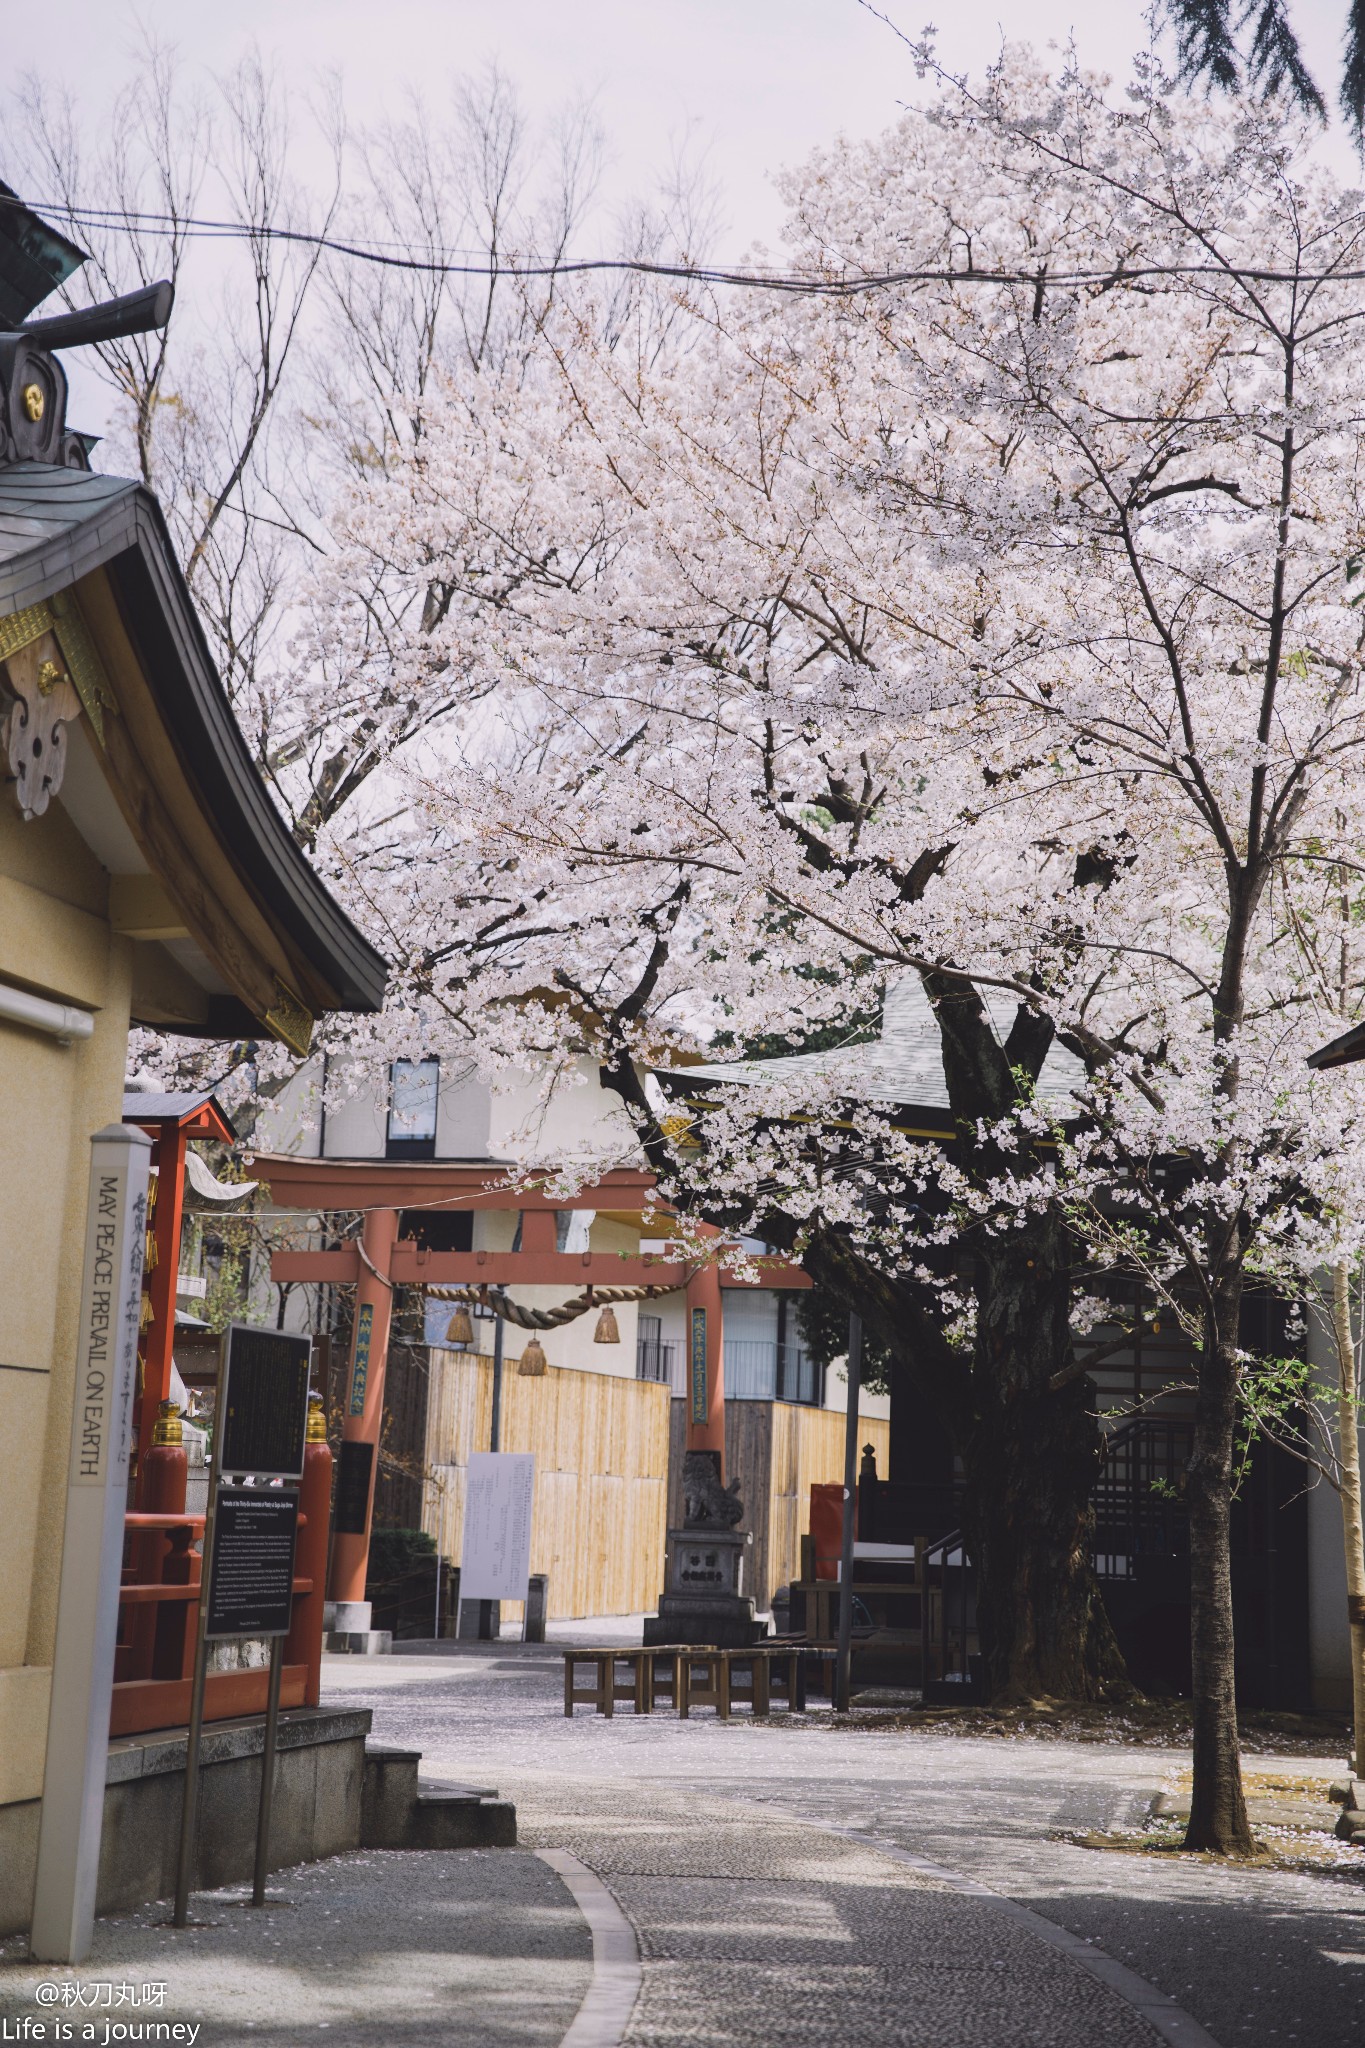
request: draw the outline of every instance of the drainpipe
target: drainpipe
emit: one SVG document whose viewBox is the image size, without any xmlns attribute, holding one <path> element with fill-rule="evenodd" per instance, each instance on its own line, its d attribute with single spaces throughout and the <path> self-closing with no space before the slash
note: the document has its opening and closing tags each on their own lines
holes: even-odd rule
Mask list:
<svg viewBox="0 0 1365 2048">
<path fill-rule="evenodd" d="M 91 1038 L 95 1018 L 87 1011 L 40 997 L 0 981 L 0 1018 L 25 1026 L 66 1043 Z"/>
</svg>

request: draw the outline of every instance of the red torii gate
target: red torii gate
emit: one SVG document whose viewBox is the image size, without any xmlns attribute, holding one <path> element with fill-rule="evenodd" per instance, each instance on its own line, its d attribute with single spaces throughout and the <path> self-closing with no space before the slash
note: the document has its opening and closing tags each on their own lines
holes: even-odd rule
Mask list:
<svg viewBox="0 0 1365 2048">
<path fill-rule="evenodd" d="M 587 1286 L 654 1286 L 685 1291 L 689 1334 L 699 1333 L 705 1363 L 689 1354 L 689 1387 L 705 1398 L 688 1402 L 687 1449 L 709 1449 L 724 1461 L 724 1381 L 721 1285 L 810 1288 L 809 1276 L 785 1260 L 765 1259 L 762 1283 L 713 1264 L 700 1265 L 651 1253 L 633 1257 L 615 1252 L 561 1252 L 556 1249 L 556 1214 L 565 1201 L 539 1192 L 489 1185 L 496 1167 L 431 1161 L 328 1159 L 256 1154 L 253 1170 L 268 1183 L 276 1206 L 310 1212 L 363 1211 L 359 1242 L 335 1251 L 276 1251 L 271 1260 L 274 1281 L 355 1285 L 356 1297 L 342 1441 L 370 1446 L 369 1488 L 362 1533 L 334 1533 L 328 1591 L 333 1601 L 363 1603 L 383 1407 L 392 1293 L 395 1285 L 560 1285 L 575 1293 Z M 403 1210 L 507 1210 L 521 1215 L 521 1247 L 515 1251 L 438 1252 L 397 1235 Z M 625 1220 L 659 1214 L 652 1172 L 618 1167 L 576 1193 L 573 1205 Z"/>
</svg>

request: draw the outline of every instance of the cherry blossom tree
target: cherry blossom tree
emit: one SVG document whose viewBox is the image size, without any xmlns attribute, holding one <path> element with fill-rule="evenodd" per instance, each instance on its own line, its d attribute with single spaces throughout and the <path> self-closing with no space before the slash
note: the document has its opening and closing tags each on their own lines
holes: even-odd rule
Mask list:
<svg viewBox="0 0 1365 2048">
<path fill-rule="evenodd" d="M 1146 70 L 1126 100 L 1010 51 L 979 94 L 953 84 L 879 143 L 830 151 L 789 179 L 789 254 L 810 293 L 560 303 L 515 381 L 480 369 L 431 401 L 424 434 L 338 509 L 318 655 L 361 677 L 371 656 L 351 592 L 381 583 L 407 625 L 383 657 L 414 693 L 457 668 L 466 680 L 459 739 L 408 757 L 398 801 L 325 846 L 408 973 L 409 1002 L 493 1063 L 547 1071 L 587 1046 L 634 1113 L 650 1156 L 716 1213 L 747 1218 L 864 1292 L 967 1459 L 994 1683 L 1081 1691 L 1105 1669 L 1084 1551 L 1099 1441 L 1073 1325 L 1076 1263 L 1139 1279 L 1194 1336 L 1199 1390 L 1190 1474 L 1196 1787 L 1190 1846 L 1246 1850 L 1233 1691 L 1228 1516 L 1236 1431 L 1257 1366 L 1242 1315 L 1247 1277 L 1288 1286 L 1359 1238 L 1359 1086 L 1303 1066 L 1327 1013 L 1287 933 L 1294 880 L 1320 861 L 1354 861 L 1359 842 L 1361 438 L 1360 205 L 1314 164 L 1301 118 L 1277 104 L 1206 110 Z M 660 1114 L 647 1071 L 730 1032 L 838 1027 L 906 971 L 919 974 L 939 1027 L 958 1144 L 947 1153 L 827 1090 L 726 1100 L 688 1146 Z M 1061 1118 L 1038 1081 L 1057 1044 L 1082 1064 L 1080 1115 Z M 420 610 L 434 572 L 450 598 L 439 621 Z"/>
</svg>

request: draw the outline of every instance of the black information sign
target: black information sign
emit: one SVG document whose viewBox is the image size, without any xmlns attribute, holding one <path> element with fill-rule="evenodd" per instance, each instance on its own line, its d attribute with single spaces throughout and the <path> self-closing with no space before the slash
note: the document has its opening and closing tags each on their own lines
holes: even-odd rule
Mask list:
<svg viewBox="0 0 1365 2048">
<path fill-rule="evenodd" d="M 218 1401 L 219 1430 L 218 1469 L 221 1473 L 249 1473 L 258 1477 L 301 1478 L 303 1467 L 310 1369 L 310 1339 L 306 1336 L 234 1324 L 227 1332 Z"/>
<path fill-rule="evenodd" d="M 333 1533 L 347 1535 L 363 1535 L 366 1529 L 374 1448 L 371 1443 L 359 1441 L 343 1441 L 340 1447 L 333 1516 Z"/>
<path fill-rule="evenodd" d="M 211 1638 L 240 1636 L 284 1635 L 290 1626 L 299 1501 L 298 1491 L 290 1488 L 220 1487 L 217 1493 L 206 1634 Z"/>
</svg>

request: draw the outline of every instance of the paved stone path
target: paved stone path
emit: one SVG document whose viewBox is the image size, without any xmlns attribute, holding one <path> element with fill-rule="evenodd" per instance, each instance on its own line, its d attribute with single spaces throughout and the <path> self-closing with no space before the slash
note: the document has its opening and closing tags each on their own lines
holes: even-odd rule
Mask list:
<svg viewBox="0 0 1365 2048">
<path fill-rule="evenodd" d="M 375 1710 L 377 1736 L 422 1747 L 431 1773 L 496 1783 L 518 1801 L 525 1841 L 569 1848 L 604 1879 L 635 1926 L 645 1965 L 643 1990 L 627 2040 L 636 2048 L 837 2040 L 841 2044 L 989 2043 L 991 2048 L 1152 2048 L 1159 2035 L 1126 2000 L 994 1907 L 827 1832 L 831 1826 L 873 1837 L 978 1880 L 1105 1951 L 1187 2009 L 1221 2048 L 1299 2042 L 1310 2048 L 1358 2048 L 1365 2035 L 1365 1882 L 1217 1868 L 1182 1860 L 1095 1853 L 1049 1838 L 1050 1830 L 1136 1824 L 1152 1793 L 1183 1758 L 1150 1747 L 834 1730 L 825 1717 L 754 1723 L 562 1714 L 560 1663 L 552 1649 L 467 1645 L 449 1656 L 328 1665 L 327 1687 Z"/>
<path fill-rule="evenodd" d="M 191 1915 L 201 1926 L 169 1929 L 165 1905 L 98 1921 L 92 1957 L 78 1969 L 22 1962 L 22 1940 L 0 1942 L 0 2039 L 85 2042 L 108 2048 L 144 2041 L 180 2043 L 182 2048 L 242 2048 L 263 2042 L 291 2048 L 306 2040 L 343 2048 L 559 2048 L 592 1978 L 589 1931 L 562 1880 L 529 1851 L 365 1852 L 272 1874 L 266 1908 L 254 1911 L 242 1903 L 250 1888 L 194 1895 Z"/>
<path fill-rule="evenodd" d="M 76 1972 L 24 1965 L 16 1943 L 0 1943 L 0 2017 L 81 2022 L 65 2039 L 105 2044 L 168 2038 L 206 2048 L 318 2038 L 345 2048 L 560 2048 L 616 2048 L 637 1975 L 618 1906 L 634 1930 L 640 1991 L 623 2038 L 627 2048 L 1081 2048 L 1241 2048 L 1242 2043 L 1352 2048 L 1365 2041 L 1365 1857 L 1339 1878 L 1225 1869 L 1167 1856 L 1099 1854 L 1050 1837 L 1056 1829 L 1135 1824 L 1183 1758 L 1151 1747 L 836 1728 L 825 1713 L 789 1720 L 562 1717 L 561 1663 L 552 1649 L 464 1645 L 450 1655 L 328 1662 L 326 1693 L 374 1709 L 376 1737 L 422 1747 L 430 1775 L 497 1784 L 519 1802 L 522 1849 L 414 1854 L 361 1853 L 272 1878 L 279 1907 L 258 1915 L 220 1893 L 195 1899 L 201 1929 L 169 1931 L 164 1907 L 101 1922 L 91 1963 Z M 71 2002 L 71 1987 L 160 1984 L 160 2002 Z M 593 1977 L 591 1936 L 575 1896 L 620 1957 Z M 147 2020 L 183 2028 L 179 2035 L 133 2033 Z M 39 1984 L 56 1982 L 63 1999 L 40 2005 Z M 534 1851 L 555 1855 L 572 1892 Z"/>
<path fill-rule="evenodd" d="M 642 1991 L 626 2039 L 635 2048 L 672 2048 L 680 2042 L 720 2044 L 872 2043 L 921 2048 L 1064 2048 L 1103 2041 L 1115 2048 L 1151 2048 L 1153 2034 L 1129 2006 L 1084 1971 L 999 1915 L 990 1904 L 960 1897 L 940 1881 L 888 1863 L 884 1856 L 804 1823 L 751 1813 L 736 1802 L 632 1783 L 604 1786 L 560 1779 L 520 1786 L 528 1840 L 565 1846 L 603 1878 L 635 1928 L 643 1965 Z"/>
</svg>

